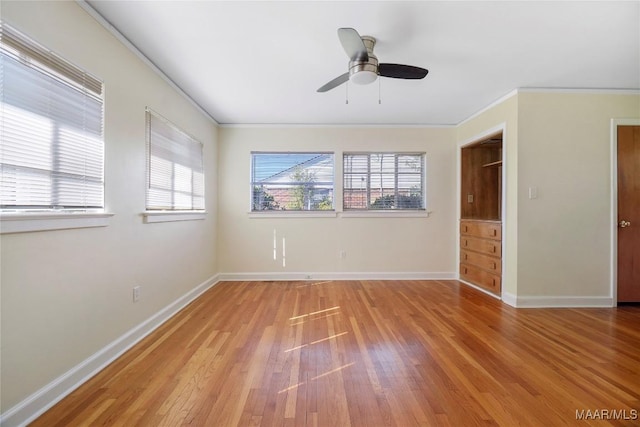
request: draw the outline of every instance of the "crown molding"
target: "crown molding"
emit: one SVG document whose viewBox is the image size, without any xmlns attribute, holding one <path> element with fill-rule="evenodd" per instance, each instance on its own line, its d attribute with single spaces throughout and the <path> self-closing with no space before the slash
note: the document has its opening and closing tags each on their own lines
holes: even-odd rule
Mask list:
<svg viewBox="0 0 640 427">
<path fill-rule="evenodd" d="M 133 53 L 166 82 L 170 86 L 175 90 L 197 109 L 202 114 L 216 125 L 220 124 L 201 106 L 178 85 L 171 79 L 115 27 L 96 10 L 84 0 L 76 0 L 76 3 L 109 32 L 128 49 Z"/>
</svg>

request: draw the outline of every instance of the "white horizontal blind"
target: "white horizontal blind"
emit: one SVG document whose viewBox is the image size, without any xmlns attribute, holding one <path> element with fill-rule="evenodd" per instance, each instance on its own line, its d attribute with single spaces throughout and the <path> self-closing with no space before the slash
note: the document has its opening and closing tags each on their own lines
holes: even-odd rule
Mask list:
<svg viewBox="0 0 640 427">
<path fill-rule="evenodd" d="M 34 42 L 2 21 L 0 28 L 0 206 L 3 210 L 54 210 L 100 209 L 104 207 L 104 158 L 102 82 Z"/>
<path fill-rule="evenodd" d="M 343 210 L 382 210 L 393 209 L 397 210 L 420 209 L 425 209 L 424 196 L 424 153 L 343 153 Z"/>
<path fill-rule="evenodd" d="M 203 149 L 202 144 L 148 108 L 146 112 L 147 136 L 147 181 L 146 204 L 147 210 L 205 210 L 204 188 Z"/>
<path fill-rule="evenodd" d="M 274 210 L 305 211 L 333 210 L 334 172 L 334 153 L 282 152 L 252 152 L 252 174 L 251 185 L 252 211 L 270 211 Z"/>
</svg>

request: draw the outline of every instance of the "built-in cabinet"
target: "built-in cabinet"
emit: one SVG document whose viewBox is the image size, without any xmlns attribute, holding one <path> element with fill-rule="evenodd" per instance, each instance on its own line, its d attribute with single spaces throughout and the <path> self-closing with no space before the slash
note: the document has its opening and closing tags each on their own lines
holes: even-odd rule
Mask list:
<svg viewBox="0 0 640 427">
<path fill-rule="evenodd" d="M 497 221 L 462 220 L 460 224 L 460 275 L 462 279 L 495 293 L 499 293 L 501 289 L 502 255 L 501 232 L 501 223 Z"/>
<path fill-rule="evenodd" d="M 502 134 L 500 133 L 461 148 L 461 210 L 460 233 L 460 276 L 462 280 L 480 287 L 496 294 L 500 294 L 502 278 Z"/>
</svg>

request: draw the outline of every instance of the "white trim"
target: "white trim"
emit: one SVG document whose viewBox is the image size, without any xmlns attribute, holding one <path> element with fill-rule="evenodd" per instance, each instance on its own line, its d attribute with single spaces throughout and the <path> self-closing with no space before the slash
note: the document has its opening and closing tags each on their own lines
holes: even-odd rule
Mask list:
<svg viewBox="0 0 640 427">
<path fill-rule="evenodd" d="M 499 300 L 501 300 L 501 297 L 487 290 L 472 283 L 466 281 L 460 278 L 456 279 L 463 284 L 473 288 L 486 294 L 487 295 Z"/>
<path fill-rule="evenodd" d="M 565 94 L 596 94 L 600 95 L 604 94 L 623 95 L 640 95 L 640 89 L 633 89 L 629 88 L 625 89 L 605 88 L 555 88 L 533 87 L 518 88 L 518 93 L 542 93 Z"/>
<path fill-rule="evenodd" d="M 518 88 L 513 90 L 494 101 L 489 104 L 458 123 L 455 127 L 458 127 L 476 118 L 487 111 L 504 102 L 508 99 L 518 94 Z"/>
<path fill-rule="evenodd" d="M 264 211 L 248 212 L 247 214 L 249 218 L 335 218 L 337 215 L 336 211 L 284 211 L 274 210 L 272 211 Z"/>
<path fill-rule="evenodd" d="M 338 216 L 345 218 L 429 218 L 433 212 L 425 210 L 415 210 L 391 209 L 389 210 L 353 210 L 340 212 Z"/>
<path fill-rule="evenodd" d="M 254 129 L 283 129 L 328 128 L 347 128 L 351 129 L 360 128 L 369 129 L 373 128 L 392 129 L 403 129 L 410 128 L 414 129 L 431 128 L 454 128 L 458 125 L 452 124 L 355 124 L 320 124 L 307 123 L 299 124 L 291 123 L 287 124 L 265 123 L 220 123 L 219 127 L 223 128 Z"/>
<path fill-rule="evenodd" d="M 458 148 L 462 148 L 466 146 L 483 140 L 490 136 L 503 132 L 503 150 L 504 148 L 504 134 L 506 131 L 506 122 L 502 122 L 496 125 L 470 137 L 458 143 Z M 503 156 L 503 162 L 504 160 L 504 154 Z"/>
<path fill-rule="evenodd" d="M 219 273 L 219 281 L 294 281 L 317 280 L 455 280 L 457 275 L 453 272 L 311 272 L 307 273 L 301 272 L 282 273 L 272 272 L 257 272 L 253 273 Z"/>
<path fill-rule="evenodd" d="M 598 89 L 580 88 L 538 88 L 533 87 L 529 88 L 517 88 L 497 99 L 461 121 L 452 127 L 458 127 L 476 118 L 480 115 L 500 104 L 512 97 L 520 93 L 545 93 L 568 94 L 606 94 L 629 95 L 636 95 L 640 94 L 640 90 L 636 89 L 612 89 L 602 88 Z"/>
<path fill-rule="evenodd" d="M 31 422 L 111 363 L 198 297 L 220 281 L 218 276 L 214 275 L 149 318 L 104 347 L 85 360 L 0 415 L 0 423 L 3 427 L 16 426 L 25 426 Z"/>
<path fill-rule="evenodd" d="M 517 303 L 517 296 L 513 294 L 506 292 L 502 291 L 502 300 L 504 303 L 509 305 L 513 307 L 516 307 Z"/>
<path fill-rule="evenodd" d="M 610 140 L 610 149 L 611 157 L 610 161 L 611 167 L 611 187 L 610 192 L 611 196 L 610 207 L 610 225 L 611 229 L 610 250 L 610 293 L 615 307 L 617 304 L 617 273 L 618 259 L 617 255 L 618 239 L 618 200 L 617 196 L 618 190 L 617 177 L 618 173 L 617 158 L 617 130 L 618 126 L 623 126 L 628 125 L 635 126 L 640 125 L 640 118 L 629 118 L 625 119 L 611 119 Z"/>
<path fill-rule="evenodd" d="M 507 179 L 508 175 L 507 166 L 511 165 L 508 159 L 509 149 L 507 124 L 504 122 L 498 126 L 502 127 L 502 159 L 501 206 L 501 244 L 502 248 L 501 259 L 501 294 L 505 295 L 505 285 L 509 282 L 505 280 L 506 276 L 507 264 L 511 254 L 507 237 L 507 225 L 511 218 L 508 214 L 507 203 L 507 198 L 509 183 Z"/>
<path fill-rule="evenodd" d="M 147 211 L 141 214 L 144 219 L 144 223 L 151 223 L 168 222 L 177 221 L 200 220 L 204 220 L 206 217 L 206 212 L 202 211 Z"/>
<path fill-rule="evenodd" d="M 104 227 L 109 225 L 109 219 L 115 214 L 100 212 L 81 212 L 22 212 L 0 213 L 0 234 L 54 230 L 97 227 Z"/>
<path fill-rule="evenodd" d="M 509 304 L 517 308 L 609 308 L 614 307 L 614 300 L 610 297 L 601 296 L 599 297 L 595 296 L 591 297 L 585 296 L 518 296 L 510 295 L 509 300 Z"/>
<path fill-rule="evenodd" d="M 109 32 L 119 41 L 165 81 L 169 85 L 181 95 L 199 111 L 216 125 L 220 124 L 202 107 L 179 86 L 172 80 L 146 56 L 129 40 L 114 26 L 107 20 L 92 6 L 84 0 L 76 0 L 76 3 Z"/>
</svg>

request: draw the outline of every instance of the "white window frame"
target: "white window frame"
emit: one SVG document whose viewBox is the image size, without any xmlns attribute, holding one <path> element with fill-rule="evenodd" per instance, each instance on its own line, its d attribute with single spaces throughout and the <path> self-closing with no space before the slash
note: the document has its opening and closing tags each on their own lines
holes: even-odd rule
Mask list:
<svg viewBox="0 0 640 427">
<path fill-rule="evenodd" d="M 253 218 L 274 217 L 301 217 L 308 218 L 331 217 L 336 217 L 336 178 L 335 153 L 330 151 L 251 151 L 250 157 L 249 200 L 249 217 Z M 265 182 L 255 180 L 254 174 L 255 170 L 254 165 L 255 155 L 319 155 L 331 155 L 331 180 L 332 205 L 330 209 L 294 209 L 254 210 L 254 189 L 256 185 L 260 185 Z"/>
<path fill-rule="evenodd" d="M 176 221 L 199 220 L 205 219 L 205 194 L 204 145 L 195 138 L 156 112 L 147 107 L 145 111 L 146 123 L 146 199 L 145 203 L 146 209 L 143 215 L 145 223 L 150 223 Z M 171 175 L 163 174 L 158 172 L 168 172 L 152 165 L 153 160 L 152 151 L 168 149 L 169 153 L 158 158 L 171 166 Z M 176 171 L 177 167 L 181 167 L 189 176 L 189 190 L 180 190 L 175 187 L 181 184 L 177 181 Z M 170 188 L 162 188 L 153 194 L 153 185 L 158 179 L 169 180 Z M 160 202 L 158 194 L 163 194 L 170 197 L 170 202 Z M 189 203 L 176 202 L 176 197 L 181 195 L 189 199 Z M 180 159 L 180 150 L 184 150 L 188 155 L 188 159 Z M 161 146 L 163 142 L 169 146 Z M 154 171 L 159 174 L 154 176 Z M 182 185 L 186 182 L 183 178 Z M 201 194 L 197 193 L 200 188 Z"/>
<path fill-rule="evenodd" d="M 98 202 L 89 205 L 56 203 L 56 200 L 69 199 L 69 193 L 62 192 L 52 184 L 49 203 L 36 203 L 32 201 L 24 203 L 16 202 L 12 203 L 11 199 L 1 200 L 0 217 L 0 234 L 106 226 L 112 214 L 105 212 L 104 205 L 104 113 L 103 82 L 85 71 L 54 53 L 3 21 L 0 21 L 3 61 L 12 61 L 23 68 L 15 68 L 16 72 L 25 71 L 25 77 L 31 73 L 32 82 L 59 88 L 62 92 L 57 95 L 59 100 L 72 98 L 61 97 L 66 89 L 80 97 L 90 97 L 100 110 L 98 114 L 93 116 L 97 121 L 99 137 L 92 142 L 98 144 L 99 158 L 92 157 L 94 168 L 87 179 L 92 179 L 99 184 Z M 40 173 L 50 175 L 53 183 L 60 174 L 70 173 L 72 177 L 80 176 L 76 166 L 70 166 L 70 157 L 60 157 L 67 163 L 64 171 L 53 165 L 41 169 Z M 77 128 L 71 128 L 67 125 L 60 125 L 67 116 L 42 115 L 32 111 L 31 116 L 40 117 L 55 129 L 64 129 L 75 132 Z M 4 122 L 12 117 L 2 113 L 3 126 L 11 126 L 17 138 L 24 138 L 28 129 L 18 121 Z M 24 164 L 19 160 L 20 150 L 13 150 L 15 155 L 6 159 L 15 159 L 6 164 L 9 171 L 14 167 L 17 172 L 22 168 L 29 167 L 29 157 L 25 155 Z M 20 105 L 32 105 L 17 92 L 15 100 L 25 103 Z M 86 195 L 81 186 L 79 191 L 74 191 L 73 195 Z M 9 140 L 5 139 L 0 143 L 9 149 Z M 5 159 L 3 149 L 0 149 L 0 160 Z M 18 187 L 12 190 L 7 186 L 6 191 L 19 191 Z M 45 90 L 36 93 L 46 97 Z M 75 143 L 82 144 L 82 140 L 74 139 Z M 100 176 L 95 176 L 96 170 Z"/>
<path fill-rule="evenodd" d="M 427 186 L 426 174 L 427 162 L 427 157 L 425 152 L 409 152 L 395 151 L 391 152 L 379 151 L 363 151 L 349 152 L 345 151 L 342 156 L 343 160 L 342 177 L 342 199 L 343 209 L 342 216 L 347 217 L 427 217 L 432 213 L 427 208 L 426 188 Z M 394 168 L 394 194 L 398 195 L 398 167 L 397 162 L 398 156 L 420 156 L 420 170 L 422 207 L 418 208 L 401 208 L 379 209 L 371 208 L 370 191 L 370 185 L 372 172 L 369 162 L 366 174 L 367 203 L 367 207 L 361 208 L 351 208 L 345 207 L 344 199 L 348 189 L 346 185 L 347 176 L 352 174 L 346 171 L 346 158 L 349 156 L 368 156 L 369 159 L 373 155 L 395 155 L 396 161 Z"/>
</svg>

